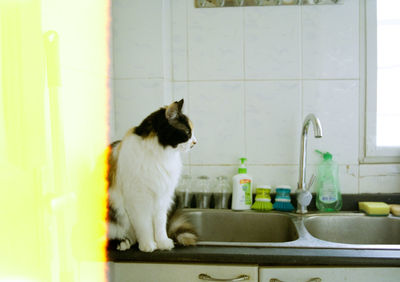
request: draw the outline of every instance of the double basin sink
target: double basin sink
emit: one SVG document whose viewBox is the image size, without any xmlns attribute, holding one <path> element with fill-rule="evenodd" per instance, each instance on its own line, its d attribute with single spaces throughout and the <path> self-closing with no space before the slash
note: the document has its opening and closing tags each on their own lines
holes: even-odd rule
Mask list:
<svg viewBox="0 0 400 282">
<path fill-rule="evenodd" d="M 391 249 L 400 250 L 400 218 L 392 216 L 382 217 L 374 217 L 359 213 L 342 212 L 336 213 L 311 213 L 304 215 L 274 211 L 268 212 L 244 211 L 237 212 L 229 210 L 207 209 L 184 209 L 183 212 L 195 227 L 199 237 L 198 245 L 229 246 L 264 247 L 326 248 L 349 249 Z"/>
</svg>

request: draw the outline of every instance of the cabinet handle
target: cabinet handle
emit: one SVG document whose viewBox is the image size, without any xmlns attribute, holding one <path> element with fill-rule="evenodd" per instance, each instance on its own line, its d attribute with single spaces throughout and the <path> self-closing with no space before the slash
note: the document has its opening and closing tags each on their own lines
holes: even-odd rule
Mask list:
<svg viewBox="0 0 400 282">
<path fill-rule="evenodd" d="M 198 278 L 201 280 L 212 281 L 223 281 L 234 282 L 239 281 L 250 280 L 250 276 L 242 274 L 235 278 L 229 279 L 222 279 L 214 278 L 206 274 L 202 273 L 203 274 L 199 274 Z"/>
<path fill-rule="evenodd" d="M 307 282 L 322 282 L 322 279 L 318 277 L 313 277 L 315 278 L 312 278 L 306 281 Z M 270 282 L 285 282 L 276 278 L 272 278 L 271 277 Z"/>
</svg>

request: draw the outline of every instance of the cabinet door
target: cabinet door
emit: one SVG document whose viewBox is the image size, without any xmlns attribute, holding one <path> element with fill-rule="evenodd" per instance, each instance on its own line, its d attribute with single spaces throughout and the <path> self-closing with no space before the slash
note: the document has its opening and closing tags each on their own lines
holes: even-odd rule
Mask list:
<svg viewBox="0 0 400 282">
<path fill-rule="evenodd" d="M 337 281 L 362 282 L 400 282 L 400 268 L 378 267 L 326 267 L 280 267 L 276 268 L 262 267 L 259 272 L 260 282 L 277 282 L 281 281 L 286 282 L 339 282 Z"/>
<path fill-rule="evenodd" d="M 249 276 L 249 280 L 242 280 L 245 281 L 258 282 L 258 266 L 240 265 L 216 265 L 194 264 L 176 264 L 142 263 L 114 263 L 111 275 L 112 277 L 111 282 L 171 282 L 214 281 L 212 280 L 205 280 L 199 279 L 199 275 L 203 274 L 204 278 L 210 277 L 216 279 L 233 279 L 245 275 Z"/>
</svg>

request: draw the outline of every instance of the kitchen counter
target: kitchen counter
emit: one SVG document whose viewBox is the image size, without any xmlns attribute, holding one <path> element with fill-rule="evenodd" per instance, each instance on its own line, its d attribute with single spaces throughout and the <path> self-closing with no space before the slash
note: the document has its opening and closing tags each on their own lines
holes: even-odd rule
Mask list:
<svg viewBox="0 0 400 282">
<path fill-rule="evenodd" d="M 313 265 L 317 266 L 326 265 L 373 266 L 400 266 L 400 250 L 360 250 L 338 249 L 322 249 L 288 248 L 226 247 L 203 246 L 185 247 L 177 247 L 170 251 L 156 251 L 152 253 L 148 253 L 140 252 L 136 246 L 126 251 L 112 250 L 112 245 L 108 251 L 108 257 L 110 261 L 119 262 L 139 262 L 192 263 L 224 263 L 270 265 Z"/>
<path fill-rule="evenodd" d="M 108 260 L 116 262 L 153 262 L 176 263 L 223 263 L 242 264 L 275 265 L 310 266 L 310 265 L 319 266 L 396 266 L 400 267 L 400 249 L 375 249 L 329 248 L 275 247 L 277 246 L 259 247 L 229 246 L 209 246 L 205 245 L 190 247 L 177 247 L 170 251 L 155 251 L 152 253 L 145 253 L 138 250 L 137 245 L 126 251 L 120 251 L 116 250 L 115 243 L 111 242 L 108 251 Z M 343 211 L 353 211 L 358 210 L 358 201 L 384 201 L 388 203 L 400 203 L 400 193 L 392 194 L 367 194 L 343 195 Z M 315 210 L 315 194 L 311 205 L 309 206 L 310 210 Z"/>
</svg>

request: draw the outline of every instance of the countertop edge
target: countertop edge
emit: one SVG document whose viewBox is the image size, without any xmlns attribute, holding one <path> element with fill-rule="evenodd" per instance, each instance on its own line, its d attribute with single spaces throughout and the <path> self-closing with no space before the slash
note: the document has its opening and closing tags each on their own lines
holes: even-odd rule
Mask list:
<svg viewBox="0 0 400 282">
<path fill-rule="evenodd" d="M 227 247 L 194 246 L 196 247 L 178 247 L 170 251 L 157 251 L 150 253 L 141 252 L 136 248 L 131 249 L 126 251 L 108 250 L 107 256 L 109 261 L 116 262 L 121 262 L 174 263 L 192 263 L 243 264 L 255 264 L 268 266 L 272 265 L 327 266 L 342 266 L 346 265 L 357 266 L 400 266 L 400 250 L 366 250 L 344 249 L 317 249 L 295 248 L 281 248 Z"/>
</svg>

